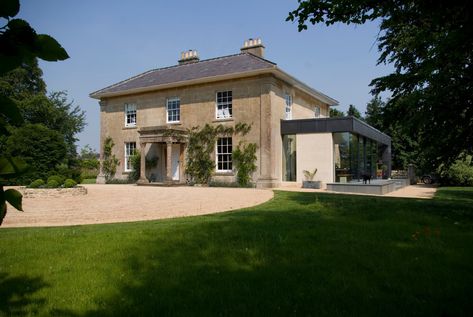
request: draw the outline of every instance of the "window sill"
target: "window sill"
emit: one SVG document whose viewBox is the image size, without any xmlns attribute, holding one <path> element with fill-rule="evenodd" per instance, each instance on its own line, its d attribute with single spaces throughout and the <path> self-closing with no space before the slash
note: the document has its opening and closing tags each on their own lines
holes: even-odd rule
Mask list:
<svg viewBox="0 0 473 317">
<path fill-rule="evenodd" d="M 122 130 L 133 129 L 137 129 L 137 126 L 135 125 L 133 126 L 124 126 Z"/>
<path fill-rule="evenodd" d="M 234 118 L 232 117 L 230 118 L 223 118 L 219 119 L 219 118 L 213 120 L 212 122 L 229 122 L 234 121 Z"/>
<path fill-rule="evenodd" d="M 168 122 L 165 124 L 170 125 L 181 125 L 183 124 L 179 121 L 177 122 Z"/>
<path fill-rule="evenodd" d="M 218 171 L 214 173 L 214 176 L 233 176 L 235 175 L 233 171 L 227 171 L 229 172 L 222 171 Z"/>
</svg>

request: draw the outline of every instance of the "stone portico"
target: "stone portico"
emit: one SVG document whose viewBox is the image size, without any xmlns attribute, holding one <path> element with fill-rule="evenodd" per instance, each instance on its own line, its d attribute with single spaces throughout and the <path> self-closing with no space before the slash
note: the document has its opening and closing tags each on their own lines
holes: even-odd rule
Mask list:
<svg viewBox="0 0 473 317">
<path fill-rule="evenodd" d="M 178 127 L 166 126 L 155 126 L 153 127 L 144 127 L 138 130 L 141 157 L 140 170 L 140 177 L 137 183 L 140 185 L 154 183 L 163 183 L 167 185 L 178 184 L 182 184 L 186 183 L 185 170 L 185 153 L 188 141 L 188 134 L 186 129 Z M 158 159 L 164 158 L 163 163 L 157 165 L 155 169 L 155 174 L 151 172 L 147 174 L 146 158 L 152 156 Z M 150 146 L 146 152 L 147 145 Z"/>
</svg>

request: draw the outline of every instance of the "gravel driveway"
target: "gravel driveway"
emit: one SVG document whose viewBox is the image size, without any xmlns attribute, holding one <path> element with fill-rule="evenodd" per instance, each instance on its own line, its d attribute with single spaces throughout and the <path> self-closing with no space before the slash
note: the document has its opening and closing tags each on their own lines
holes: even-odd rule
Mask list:
<svg viewBox="0 0 473 317">
<path fill-rule="evenodd" d="M 208 214 L 227 211 L 257 205 L 267 201 L 273 197 L 273 192 L 269 190 L 231 188 L 185 187 L 155 187 L 128 185 L 92 185 L 82 185 L 88 189 L 88 195 L 59 197 L 23 198 L 23 212 L 19 212 L 10 207 L 1 227 L 24 227 L 59 226 L 138 221 Z"/>
</svg>

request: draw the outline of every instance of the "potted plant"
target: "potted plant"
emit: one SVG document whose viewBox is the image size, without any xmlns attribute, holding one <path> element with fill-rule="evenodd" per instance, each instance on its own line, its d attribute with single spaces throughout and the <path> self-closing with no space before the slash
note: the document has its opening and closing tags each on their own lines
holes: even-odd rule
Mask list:
<svg viewBox="0 0 473 317">
<path fill-rule="evenodd" d="M 317 167 L 313 172 L 307 171 L 309 170 L 304 170 L 303 172 L 306 179 L 307 180 L 303 181 L 302 188 L 306 188 L 319 189 L 321 188 L 321 181 L 314 181 L 314 178 L 317 172 Z"/>
</svg>

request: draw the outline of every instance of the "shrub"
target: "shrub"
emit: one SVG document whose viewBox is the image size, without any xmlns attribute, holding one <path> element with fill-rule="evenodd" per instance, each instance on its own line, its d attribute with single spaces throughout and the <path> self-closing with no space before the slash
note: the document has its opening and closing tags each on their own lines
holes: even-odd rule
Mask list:
<svg viewBox="0 0 473 317">
<path fill-rule="evenodd" d="M 64 188 L 71 188 L 76 186 L 78 184 L 72 179 L 66 179 L 64 183 Z"/>
<path fill-rule="evenodd" d="M 60 184 L 54 179 L 49 180 L 48 178 L 47 187 L 50 188 L 56 188 L 60 187 Z"/>
<path fill-rule="evenodd" d="M 95 179 L 98 175 L 99 171 L 97 170 L 82 169 L 80 176 L 82 180 L 85 179 Z"/>
<path fill-rule="evenodd" d="M 63 183 L 65 179 L 72 179 L 78 183 L 80 183 L 81 179 L 81 169 L 74 165 L 70 166 L 66 164 L 60 164 L 56 166 L 56 171 L 53 175 L 59 175 L 62 177 L 62 181 Z"/>
<path fill-rule="evenodd" d="M 31 183 L 30 183 L 29 187 L 32 188 L 38 188 L 44 186 L 45 183 L 44 182 L 42 179 L 38 179 L 36 180 Z"/>
<path fill-rule="evenodd" d="M 65 179 L 63 176 L 59 175 L 54 175 L 50 176 L 47 180 L 48 186 L 49 188 L 49 185 L 50 181 L 54 181 L 58 183 L 58 186 L 55 187 L 57 187 L 63 184 Z"/>
<path fill-rule="evenodd" d="M 447 184 L 459 186 L 473 186 L 473 173 L 472 156 L 467 155 L 463 158 L 457 160 L 442 173 L 442 181 Z"/>
</svg>

